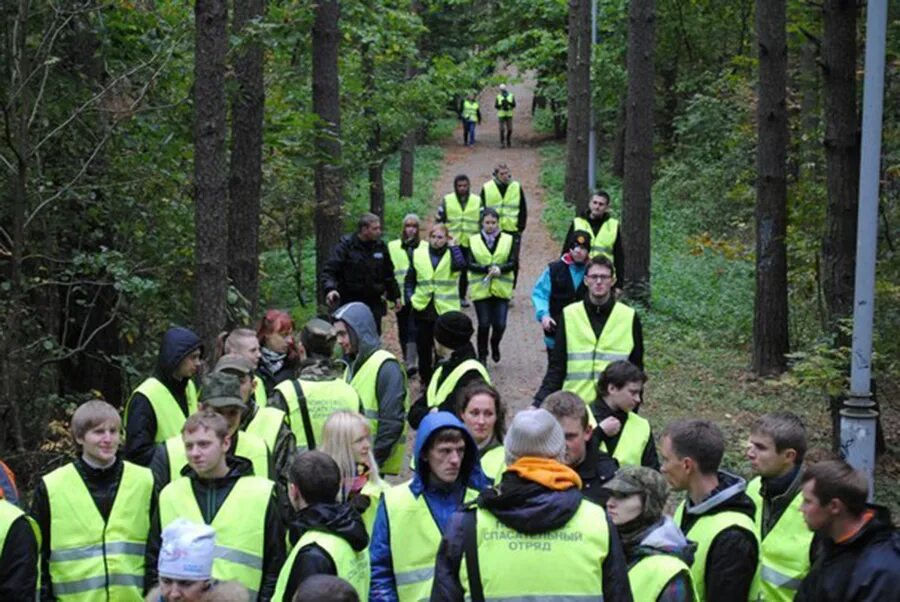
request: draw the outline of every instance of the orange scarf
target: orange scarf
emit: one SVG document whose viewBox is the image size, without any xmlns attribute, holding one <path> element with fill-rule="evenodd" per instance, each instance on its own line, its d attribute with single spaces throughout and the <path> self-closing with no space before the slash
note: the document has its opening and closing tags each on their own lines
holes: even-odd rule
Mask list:
<svg viewBox="0 0 900 602">
<path fill-rule="evenodd" d="M 578 474 L 570 468 L 552 459 L 533 457 L 522 457 L 508 467 L 507 471 L 514 472 L 523 478 L 540 484 L 550 489 L 560 491 L 569 489 L 573 487 L 582 488 L 582 481 Z"/>
</svg>

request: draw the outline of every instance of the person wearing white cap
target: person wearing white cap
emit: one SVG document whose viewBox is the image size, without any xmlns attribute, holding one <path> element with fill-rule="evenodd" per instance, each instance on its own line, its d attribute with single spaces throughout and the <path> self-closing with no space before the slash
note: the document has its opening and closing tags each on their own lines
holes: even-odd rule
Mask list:
<svg viewBox="0 0 900 602">
<path fill-rule="evenodd" d="M 524 410 L 516 415 L 504 440 L 508 467 L 497 488 L 483 491 L 474 506 L 454 514 L 447 526 L 437 554 L 431 601 L 449 601 L 507 599 L 594 599 L 615 602 L 632 600 L 623 551 L 617 535 L 602 507 L 584 498 L 580 492 L 581 481 L 576 472 L 563 464 L 566 448 L 564 432 L 554 416 L 542 409 Z"/>
<path fill-rule="evenodd" d="M 249 600 L 249 591 L 236 581 L 218 581 L 212 578 L 212 568 L 215 555 L 215 530 L 210 526 L 200 523 L 194 523 L 184 519 L 176 519 L 162 531 L 162 542 L 158 562 L 159 586 L 150 591 L 146 598 L 146 602 L 233 602 Z"/>
</svg>

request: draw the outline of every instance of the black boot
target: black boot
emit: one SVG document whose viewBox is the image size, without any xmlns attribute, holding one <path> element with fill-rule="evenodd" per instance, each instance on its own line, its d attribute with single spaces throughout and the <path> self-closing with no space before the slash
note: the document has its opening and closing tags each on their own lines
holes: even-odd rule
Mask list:
<svg viewBox="0 0 900 602">
<path fill-rule="evenodd" d="M 492 333 L 491 340 L 492 358 L 495 363 L 499 363 L 501 358 L 500 349 L 500 343 L 505 329 L 494 328 Z"/>
<path fill-rule="evenodd" d="M 483 327 L 479 326 L 477 333 L 477 348 L 478 358 L 481 363 L 486 365 L 488 352 L 488 342 L 490 327 Z"/>
</svg>

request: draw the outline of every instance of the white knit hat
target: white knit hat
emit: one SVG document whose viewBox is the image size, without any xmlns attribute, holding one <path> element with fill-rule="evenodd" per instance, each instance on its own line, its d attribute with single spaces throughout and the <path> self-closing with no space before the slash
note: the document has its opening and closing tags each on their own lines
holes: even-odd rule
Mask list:
<svg viewBox="0 0 900 602">
<path fill-rule="evenodd" d="M 509 430 L 503 440 L 507 464 L 511 464 L 521 457 L 527 456 L 553 459 L 562 462 L 566 452 L 565 436 L 558 422 L 554 416 L 544 409 L 530 409 L 519 412 L 514 418 Z"/>
<path fill-rule="evenodd" d="M 195 523 L 179 518 L 168 525 L 162 532 L 162 543 L 158 560 L 158 572 L 160 576 L 178 580 L 201 581 L 210 579 L 212 575 L 212 566 L 215 555 L 215 530 L 208 525 Z"/>
</svg>

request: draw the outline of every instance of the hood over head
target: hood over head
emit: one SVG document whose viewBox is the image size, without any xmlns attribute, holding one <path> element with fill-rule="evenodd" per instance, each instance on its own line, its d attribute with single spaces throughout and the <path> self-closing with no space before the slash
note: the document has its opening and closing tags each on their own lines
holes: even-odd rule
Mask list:
<svg viewBox="0 0 900 602">
<path fill-rule="evenodd" d="M 158 374 L 170 380 L 179 363 L 195 350 L 200 349 L 202 354 L 203 347 L 200 338 L 190 329 L 182 327 L 172 327 L 167 330 L 163 336 L 158 355 L 157 366 Z"/>
<path fill-rule="evenodd" d="M 690 566 L 693 561 L 694 554 L 697 548 L 697 544 L 688 540 L 670 517 L 664 515 L 661 520 L 647 530 L 636 548 L 636 558 L 654 554 L 667 553 L 678 557 Z"/>
<path fill-rule="evenodd" d="M 309 506 L 298 512 L 292 525 L 291 529 L 300 535 L 307 531 L 312 529 L 334 534 L 344 539 L 357 553 L 363 550 L 369 545 L 369 537 L 362 519 L 358 512 L 349 505 L 336 503 L 330 504 L 321 503 Z"/>
<path fill-rule="evenodd" d="M 360 302 L 352 302 L 339 307 L 333 314 L 333 319 L 343 321 L 346 325 L 351 337 L 355 337 L 356 349 L 356 363 L 369 357 L 373 352 L 381 347 L 381 340 L 376 327 L 375 320 L 369 307 Z"/>
<path fill-rule="evenodd" d="M 413 493 L 417 495 L 423 490 L 427 480 L 428 464 L 424 457 L 425 450 L 436 432 L 445 428 L 453 428 L 459 430 L 463 435 L 466 448 L 458 480 L 473 489 L 481 491 L 491 483 L 484 474 L 480 465 L 479 453 L 477 445 L 465 426 L 456 416 L 449 412 L 440 411 L 428 414 L 421 422 L 417 431 L 414 452 L 415 462 L 415 472 L 411 486 Z"/>
</svg>

